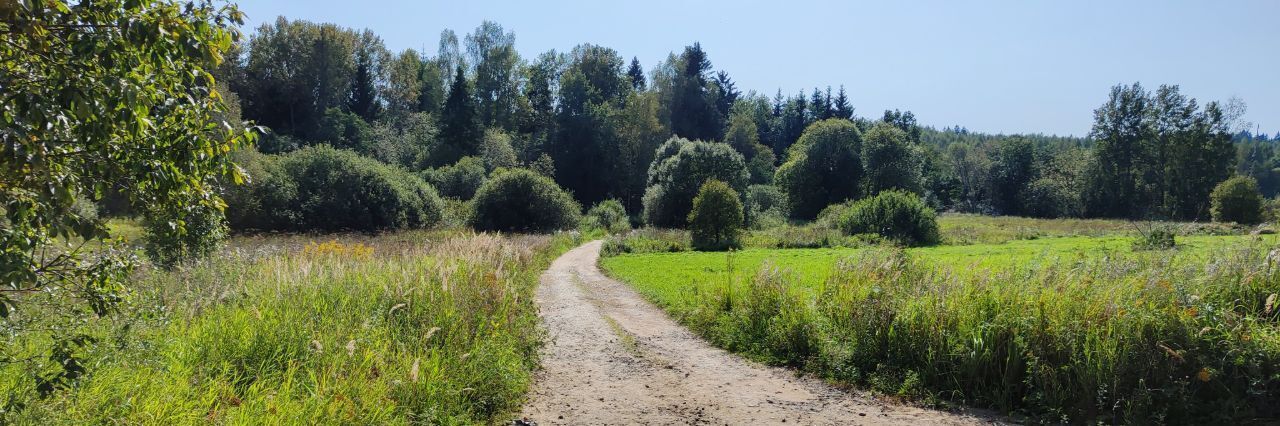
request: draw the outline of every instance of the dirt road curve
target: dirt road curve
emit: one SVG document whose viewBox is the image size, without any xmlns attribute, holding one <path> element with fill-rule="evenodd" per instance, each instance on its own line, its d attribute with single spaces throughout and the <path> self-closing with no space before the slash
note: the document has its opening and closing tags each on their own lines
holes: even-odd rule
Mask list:
<svg viewBox="0 0 1280 426">
<path fill-rule="evenodd" d="M 556 260 L 542 277 L 536 298 L 550 339 L 543 353 L 543 370 L 538 373 L 531 398 L 521 415 L 541 425 L 568 424 L 843 424 L 969 424 L 990 422 L 980 418 L 893 404 L 834 389 L 818 381 L 796 377 L 792 371 L 759 365 L 712 347 L 676 323 L 627 286 L 603 275 L 596 265 L 601 242 L 597 241 L 575 248 Z"/>
</svg>

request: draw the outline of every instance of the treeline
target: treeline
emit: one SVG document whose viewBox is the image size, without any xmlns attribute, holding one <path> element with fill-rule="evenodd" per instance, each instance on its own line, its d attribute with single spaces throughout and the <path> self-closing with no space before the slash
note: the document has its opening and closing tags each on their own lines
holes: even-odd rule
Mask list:
<svg viewBox="0 0 1280 426">
<path fill-rule="evenodd" d="M 783 193 L 790 217 L 808 220 L 824 206 L 896 188 L 915 192 L 938 210 L 1049 217 L 1105 217 L 1207 219 L 1212 188 L 1237 172 L 1254 177 L 1268 196 L 1280 189 L 1276 150 L 1270 140 L 1233 141 L 1234 114 L 1213 102 L 1201 106 L 1171 85 L 1149 92 L 1138 84 L 1117 86 L 1097 112 L 1090 138 L 972 133 L 960 126 L 939 130 L 919 125 L 911 111 L 888 111 L 868 117 L 856 116 L 852 100 L 841 85 L 788 95 L 779 90 L 772 96 L 739 89 L 727 71 L 714 68 L 707 52 L 696 42 L 649 68 L 606 47 L 583 43 L 567 52 L 550 51 L 524 59 L 515 50 L 516 35 L 489 21 L 462 37 L 445 29 L 434 55 L 413 50 L 392 53 L 373 32 L 281 18 L 260 27 L 218 72 L 241 103 L 243 116 L 273 130 L 258 143 L 263 153 L 281 153 L 319 144 L 353 151 L 414 173 L 448 197 L 468 199 L 489 175 L 501 169 L 526 168 L 552 178 L 585 207 L 616 198 L 630 215 L 670 227 L 683 224 L 692 189 L 711 177 L 728 183 L 741 195 Z M 800 143 L 809 132 L 812 143 Z"/>
</svg>

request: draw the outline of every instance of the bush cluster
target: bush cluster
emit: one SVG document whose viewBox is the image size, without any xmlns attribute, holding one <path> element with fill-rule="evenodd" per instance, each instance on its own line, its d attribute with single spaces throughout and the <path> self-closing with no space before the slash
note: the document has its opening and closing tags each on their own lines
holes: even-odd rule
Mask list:
<svg viewBox="0 0 1280 426">
<path fill-rule="evenodd" d="M 750 177 L 743 157 L 728 144 L 687 140 L 682 138 L 672 138 L 658 148 L 656 158 L 649 169 L 648 186 L 643 198 L 645 221 L 649 226 L 683 228 L 687 223 L 688 215 L 692 208 L 693 200 L 702 184 L 708 180 L 713 179 L 725 182 L 739 194 L 746 190 Z"/>
<path fill-rule="evenodd" d="M 226 198 L 231 226 L 236 229 L 296 231 L 338 231 L 342 230 L 375 231 L 428 227 L 437 223 L 441 217 L 442 203 L 435 190 L 419 177 L 398 167 L 385 164 L 350 151 L 324 146 L 312 146 L 275 157 L 258 157 L 256 164 L 249 164 L 251 183 L 239 188 L 231 188 Z"/>
<path fill-rule="evenodd" d="M 876 234 L 893 241 L 910 246 L 933 245 L 940 242 L 940 234 L 934 210 L 926 205 L 919 197 L 909 192 L 895 190 L 883 192 L 875 196 L 855 202 L 837 221 L 838 226 L 845 235 Z"/>
<path fill-rule="evenodd" d="M 1255 224 L 1261 222 L 1263 215 L 1263 198 L 1259 191 L 1257 181 L 1252 178 L 1243 176 L 1235 176 L 1217 185 L 1211 194 L 1211 214 L 1214 221 L 1219 222 L 1234 222 L 1244 224 Z"/>
<path fill-rule="evenodd" d="M 479 157 L 470 156 L 461 158 L 457 163 L 437 168 L 428 169 L 423 172 L 423 177 L 437 189 L 442 196 L 464 200 L 471 199 L 486 179 L 486 170 L 484 162 Z"/>
<path fill-rule="evenodd" d="M 599 229 L 612 234 L 624 233 L 631 229 L 630 220 L 623 204 L 618 200 L 614 199 L 610 199 L 598 203 L 589 210 L 584 220 L 584 226 L 592 229 Z"/>
<path fill-rule="evenodd" d="M 468 224 L 477 230 L 511 232 L 547 232 L 574 228 L 578 225 L 580 217 L 580 207 L 573 197 L 557 185 L 552 179 L 527 169 L 504 169 L 498 171 L 480 187 L 473 199 Z"/>
</svg>

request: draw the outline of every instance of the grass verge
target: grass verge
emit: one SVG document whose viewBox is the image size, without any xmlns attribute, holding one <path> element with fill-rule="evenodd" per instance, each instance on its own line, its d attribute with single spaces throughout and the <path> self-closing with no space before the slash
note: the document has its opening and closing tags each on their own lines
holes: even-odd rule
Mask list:
<svg viewBox="0 0 1280 426">
<path fill-rule="evenodd" d="M 174 272 L 148 271 L 139 275 L 124 311 L 80 328 L 95 343 L 79 349 L 74 358 L 85 373 L 49 392 L 40 388 L 42 371 L 54 368 L 41 353 L 24 353 L 24 348 L 39 348 L 40 333 L 6 334 L 8 362 L 0 363 L 0 423 L 75 424 L 130 423 L 169 424 L 273 422 L 287 424 L 341 423 L 358 424 L 470 424 L 495 422 L 519 408 L 528 386 L 541 337 L 532 296 L 540 272 L 555 256 L 579 242 L 570 234 L 551 237 L 504 237 L 448 231 L 312 239 L 295 236 L 241 237 L 224 255 L 198 266 Z"/>
</svg>

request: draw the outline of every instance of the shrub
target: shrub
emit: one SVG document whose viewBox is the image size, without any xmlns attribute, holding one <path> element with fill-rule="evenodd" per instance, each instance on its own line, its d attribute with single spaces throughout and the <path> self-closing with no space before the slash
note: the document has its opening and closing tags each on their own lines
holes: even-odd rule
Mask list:
<svg viewBox="0 0 1280 426">
<path fill-rule="evenodd" d="M 883 192 L 873 197 L 857 201 L 838 221 L 839 228 L 847 235 L 868 234 L 876 234 L 899 243 L 911 246 L 936 244 L 941 240 L 934 210 L 930 208 L 917 196 L 908 192 L 895 190 Z"/>
<path fill-rule="evenodd" d="M 1245 224 L 1258 224 L 1262 219 L 1263 200 L 1257 182 L 1253 178 L 1244 176 L 1235 176 L 1224 181 L 1215 187 L 1210 196 L 1211 200 L 1211 214 L 1214 221 L 1219 222 L 1233 222 Z"/>
<path fill-rule="evenodd" d="M 584 225 L 589 228 L 601 229 L 609 233 L 622 233 L 631 230 L 629 218 L 622 203 L 615 199 L 609 199 L 596 204 L 587 213 Z"/>
<path fill-rule="evenodd" d="M 551 179 L 528 169 L 508 169 L 497 171 L 494 176 L 482 185 L 472 201 L 472 208 L 468 223 L 476 229 L 483 231 L 528 232 L 546 232 L 574 228 L 579 220 L 580 205 Z"/>
<path fill-rule="evenodd" d="M 265 155 L 251 149 L 235 152 L 232 159 L 245 171 L 249 181 L 241 185 L 231 185 L 224 188 L 223 198 L 227 205 L 225 212 L 227 221 L 232 230 L 285 230 L 296 229 L 300 213 L 294 205 L 297 197 L 297 183 L 292 177 L 288 176 L 280 164 L 281 155 Z"/>
<path fill-rule="evenodd" d="M 693 203 L 693 207 L 688 219 L 690 225 L 692 246 L 697 250 L 706 251 L 715 251 L 741 247 L 739 239 L 744 218 L 742 205 L 738 194 L 726 182 L 715 180 L 708 180 L 701 187 Z"/>
<path fill-rule="evenodd" d="M 840 119 L 828 119 L 810 125 L 794 145 L 788 149 L 786 162 L 776 171 L 775 183 L 787 194 L 792 216 L 801 219 L 812 219 L 826 206 L 856 198 L 859 193 L 858 186 L 863 176 L 863 167 L 860 155 L 862 137 L 856 126 L 851 121 Z"/>
<path fill-rule="evenodd" d="M 1167 225 L 1156 225 L 1144 231 L 1140 232 L 1138 237 L 1134 241 L 1132 245 L 1133 250 L 1164 250 L 1171 249 L 1176 247 L 1176 236 L 1177 232 L 1174 227 Z"/>
<path fill-rule="evenodd" d="M 374 231 L 426 227 L 437 223 L 441 216 L 441 202 L 435 190 L 420 178 L 398 167 L 387 165 L 355 153 L 326 146 L 317 146 L 300 149 L 263 163 L 258 176 L 251 176 L 252 182 L 243 194 L 228 198 L 229 209 L 237 219 L 232 224 L 240 229 L 306 231 L 313 230 L 336 231 L 341 230 Z"/>
<path fill-rule="evenodd" d="M 762 228 L 784 224 L 788 215 L 786 195 L 777 186 L 767 185 L 751 185 L 746 191 L 744 211 L 747 223 L 753 228 Z"/>
<path fill-rule="evenodd" d="M 423 177 L 437 189 L 442 196 L 465 200 L 470 199 L 484 182 L 486 178 L 486 167 L 479 157 L 469 156 L 464 157 L 454 164 L 433 169 L 428 169 L 423 172 Z"/>
<path fill-rule="evenodd" d="M 163 208 L 148 213 L 143 223 L 146 234 L 144 248 L 147 255 L 157 266 L 168 269 L 187 262 L 207 257 L 215 252 L 228 235 L 228 227 L 222 211 L 206 203 L 195 202 L 184 205 Z"/>
<path fill-rule="evenodd" d="M 687 140 L 682 138 L 672 138 L 658 148 L 655 158 L 649 169 L 648 187 L 643 198 L 645 222 L 652 226 L 665 227 L 682 227 L 686 225 L 692 202 L 703 182 L 712 179 L 725 182 L 738 193 L 744 192 L 750 178 L 742 156 L 727 144 Z"/>
</svg>

